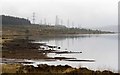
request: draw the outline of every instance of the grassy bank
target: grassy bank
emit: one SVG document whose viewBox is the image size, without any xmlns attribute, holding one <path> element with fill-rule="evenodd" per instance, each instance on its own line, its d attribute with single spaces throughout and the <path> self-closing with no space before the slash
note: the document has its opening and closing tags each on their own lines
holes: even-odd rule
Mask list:
<svg viewBox="0 0 120 75">
<path fill-rule="evenodd" d="M 27 35 L 36 36 L 49 35 L 53 35 L 68 34 L 100 34 L 111 33 L 113 32 L 108 32 L 96 30 L 87 29 L 81 28 L 72 28 L 62 27 L 62 28 L 54 26 L 44 25 L 3 25 L 2 28 L 2 33 L 3 37 L 7 36 L 8 38 L 8 34 L 10 36 L 12 36 L 26 35 L 27 33 Z"/>
</svg>

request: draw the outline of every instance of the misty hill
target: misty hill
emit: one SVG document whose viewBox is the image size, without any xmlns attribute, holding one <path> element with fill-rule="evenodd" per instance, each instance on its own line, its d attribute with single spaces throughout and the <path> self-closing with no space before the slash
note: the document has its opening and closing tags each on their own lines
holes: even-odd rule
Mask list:
<svg viewBox="0 0 120 75">
<path fill-rule="evenodd" d="M 2 25 L 30 25 L 31 23 L 29 20 L 22 18 L 10 16 L 0 15 L 1 18 L 2 16 Z"/>
<path fill-rule="evenodd" d="M 22 18 L 8 16 L 2 15 L 2 25 L 3 23 L 2 30 L 2 34 L 5 35 L 26 35 L 26 31 L 30 32 L 29 33 L 29 35 L 37 36 L 41 35 L 39 36 L 44 35 L 52 35 L 67 34 L 99 34 L 106 33 L 110 33 L 112 32 L 107 32 L 96 30 L 89 29 L 83 28 L 67 28 L 66 26 L 60 25 L 43 25 L 35 24 L 31 24 L 29 20 Z"/>
<path fill-rule="evenodd" d="M 112 25 L 110 26 L 98 27 L 92 29 L 95 29 L 103 31 L 107 31 L 114 32 L 118 32 L 118 26 L 116 25 Z"/>
</svg>

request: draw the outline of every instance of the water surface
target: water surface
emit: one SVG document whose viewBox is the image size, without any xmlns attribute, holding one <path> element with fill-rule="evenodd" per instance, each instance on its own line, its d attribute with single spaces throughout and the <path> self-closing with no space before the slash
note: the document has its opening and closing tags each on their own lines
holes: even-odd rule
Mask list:
<svg viewBox="0 0 120 75">
<path fill-rule="evenodd" d="M 116 72 L 117 72 L 118 68 L 118 38 L 117 34 L 97 34 L 93 35 L 76 35 L 78 36 L 74 35 L 68 36 L 62 37 L 64 36 L 60 37 L 55 37 L 55 36 L 52 38 L 47 38 L 49 37 L 44 38 L 40 38 L 35 41 L 40 42 L 44 42 L 50 45 L 56 45 L 61 47 L 61 50 L 76 51 L 80 52 L 81 51 L 83 52 L 80 54 L 56 54 L 58 55 L 54 54 L 48 54 L 48 56 L 53 57 L 59 57 L 57 56 L 63 57 L 65 56 L 70 57 L 74 57 L 78 59 L 93 59 L 96 61 L 94 62 L 76 62 L 60 61 L 52 61 L 50 62 L 46 61 L 48 62 L 37 60 L 35 64 L 35 65 L 37 64 L 41 64 L 58 65 L 69 65 L 73 67 L 86 67 L 90 69 L 97 70 L 110 70 Z"/>
</svg>

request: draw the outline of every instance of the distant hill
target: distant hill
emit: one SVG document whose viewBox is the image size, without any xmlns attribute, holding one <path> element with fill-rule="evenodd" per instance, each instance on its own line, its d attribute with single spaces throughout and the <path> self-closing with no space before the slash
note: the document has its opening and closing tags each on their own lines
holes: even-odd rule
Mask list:
<svg viewBox="0 0 120 75">
<path fill-rule="evenodd" d="M 68 28 L 66 26 L 62 25 L 55 25 L 55 28 L 57 29 L 61 29 Z"/>
<path fill-rule="evenodd" d="M 93 28 L 91 29 L 95 29 L 103 31 L 107 31 L 114 32 L 118 32 L 118 26 L 116 25 L 112 25 L 110 26 L 99 27 Z"/>
<path fill-rule="evenodd" d="M 2 16 L 2 25 L 30 25 L 32 23 L 28 20 L 23 18 L 15 17 L 11 16 L 0 15 L 0 18 Z"/>
</svg>

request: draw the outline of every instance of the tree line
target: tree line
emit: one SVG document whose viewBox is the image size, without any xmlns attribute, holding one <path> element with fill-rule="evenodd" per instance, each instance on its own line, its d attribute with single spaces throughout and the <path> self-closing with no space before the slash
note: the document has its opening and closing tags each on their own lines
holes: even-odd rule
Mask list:
<svg viewBox="0 0 120 75">
<path fill-rule="evenodd" d="M 2 18 L 2 25 L 30 25 L 32 23 L 27 19 L 21 18 L 9 16 L 4 15 L 0 15 Z"/>
</svg>

